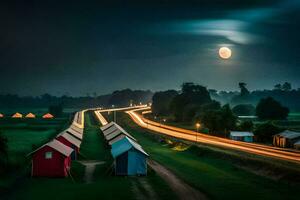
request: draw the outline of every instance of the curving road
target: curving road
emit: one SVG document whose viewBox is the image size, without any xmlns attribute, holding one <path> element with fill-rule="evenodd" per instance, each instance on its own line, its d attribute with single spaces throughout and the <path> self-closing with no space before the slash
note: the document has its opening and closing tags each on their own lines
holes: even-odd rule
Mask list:
<svg viewBox="0 0 300 200">
<path fill-rule="evenodd" d="M 249 153 L 255 154 L 257 155 L 270 157 L 300 164 L 300 151 L 284 149 L 265 145 L 259 144 L 236 141 L 200 133 L 193 131 L 162 124 L 155 122 L 145 118 L 136 111 L 142 111 L 149 110 L 151 107 L 144 107 L 136 109 L 133 110 L 125 111 L 131 118 L 135 123 L 144 128 L 160 133 L 174 137 L 200 143 L 208 144 L 220 147 L 238 150 Z"/>
</svg>

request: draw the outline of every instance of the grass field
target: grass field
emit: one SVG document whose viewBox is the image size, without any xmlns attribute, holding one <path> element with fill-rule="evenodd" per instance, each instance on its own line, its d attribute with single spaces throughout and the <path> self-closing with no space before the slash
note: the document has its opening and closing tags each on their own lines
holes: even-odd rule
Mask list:
<svg viewBox="0 0 300 200">
<path fill-rule="evenodd" d="M 16 185 L 1 198 L 1 192 L 0 195 L 0 199 L 28 199 L 32 200 L 37 199 L 53 200 L 54 199 L 75 200 L 90 199 L 88 200 L 99 199 L 136 199 L 139 194 L 135 191 L 133 186 L 137 184 L 138 191 L 144 195 L 147 195 L 147 190 L 146 192 L 140 183 L 141 179 L 151 186 L 155 193 L 160 195 L 158 199 L 177 199 L 170 190 L 169 186 L 158 176 L 150 169 L 148 177 L 117 177 L 112 175 L 111 171 L 112 158 L 110 155 L 110 150 L 104 146 L 104 138 L 99 132 L 99 125 L 95 120 L 92 113 L 88 112 L 85 116 L 85 127 L 83 140 L 81 148 L 81 155 L 79 161 L 73 161 L 71 170 L 72 178 L 53 179 L 49 178 L 34 178 L 24 177 L 18 181 Z M 89 184 L 85 183 L 83 178 L 85 169 L 86 168 L 78 162 L 86 160 L 92 160 L 105 161 L 106 163 L 102 165 L 98 165 L 94 173 L 94 182 Z"/>
<path fill-rule="evenodd" d="M 298 199 L 298 192 L 299 184 L 272 180 L 262 176 L 256 175 L 236 166 L 232 161 L 227 159 L 221 155 L 217 156 L 206 149 L 198 148 L 193 147 L 185 151 L 176 151 L 167 144 L 159 142 L 159 136 L 152 134 L 136 125 L 124 114 L 118 114 L 118 120 L 132 135 L 138 139 L 139 143 L 143 146 L 145 150 L 149 152 L 152 158 L 170 169 L 185 181 L 199 190 L 207 194 L 207 196 L 213 199 L 279 199 Z"/>
</svg>

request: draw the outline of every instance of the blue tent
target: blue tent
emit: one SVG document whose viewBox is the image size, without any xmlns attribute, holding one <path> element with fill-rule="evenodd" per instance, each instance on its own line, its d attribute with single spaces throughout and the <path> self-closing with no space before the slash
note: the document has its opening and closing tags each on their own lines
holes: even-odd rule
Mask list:
<svg viewBox="0 0 300 200">
<path fill-rule="evenodd" d="M 114 159 L 115 159 L 114 163 L 115 167 L 115 174 L 118 175 L 146 175 L 147 173 L 147 158 L 149 155 L 143 150 L 141 146 L 134 141 L 128 137 L 126 136 L 117 141 L 112 144 L 111 152 Z"/>
</svg>

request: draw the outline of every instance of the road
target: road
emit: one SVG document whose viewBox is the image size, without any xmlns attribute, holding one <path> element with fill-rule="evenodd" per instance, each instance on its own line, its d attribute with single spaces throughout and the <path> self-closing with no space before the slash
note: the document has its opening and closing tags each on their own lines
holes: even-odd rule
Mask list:
<svg viewBox="0 0 300 200">
<path fill-rule="evenodd" d="M 201 133 L 198 133 L 194 131 L 184 129 L 158 123 L 145 118 L 140 114 L 136 111 L 145 111 L 150 109 L 150 106 L 141 108 L 125 111 L 131 118 L 135 123 L 142 127 L 158 133 L 164 134 L 170 136 L 186 140 L 199 143 L 207 144 L 219 147 L 232 149 L 240 151 L 257 155 L 270 157 L 278 159 L 292 162 L 300 164 L 300 151 L 284 149 L 265 145 L 260 144 L 250 143 L 243 142 L 230 140 L 225 138 L 221 138 Z"/>
</svg>

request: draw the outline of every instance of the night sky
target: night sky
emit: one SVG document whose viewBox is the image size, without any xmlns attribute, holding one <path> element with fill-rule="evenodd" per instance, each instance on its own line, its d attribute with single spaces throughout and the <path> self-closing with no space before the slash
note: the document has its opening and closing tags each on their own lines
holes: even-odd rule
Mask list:
<svg viewBox="0 0 300 200">
<path fill-rule="evenodd" d="M 65 94 L 77 96 L 89 93 L 105 94 L 117 89 L 131 88 L 136 89 L 150 89 L 154 91 L 170 89 L 178 89 L 182 82 L 191 81 L 219 90 L 237 90 L 239 81 L 247 82 L 250 89 L 272 88 L 275 84 L 287 81 L 291 82 L 294 88 L 300 87 L 300 0 L 275 0 L 271 1 L 255 0 L 227 0 L 181 1 L 177 0 L 145 1 L 116 1 L 112 3 L 85 1 L 75 3 L 71 1 L 32 1 L 0 3 L 0 93 L 15 93 L 21 95 L 39 95 L 47 92 L 57 96 Z M 230 60 L 221 60 L 218 55 L 218 49 L 222 46 L 231 47 L 233 54 Z"/>
</svg>

